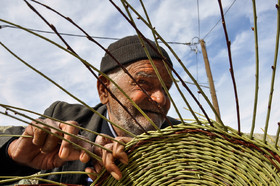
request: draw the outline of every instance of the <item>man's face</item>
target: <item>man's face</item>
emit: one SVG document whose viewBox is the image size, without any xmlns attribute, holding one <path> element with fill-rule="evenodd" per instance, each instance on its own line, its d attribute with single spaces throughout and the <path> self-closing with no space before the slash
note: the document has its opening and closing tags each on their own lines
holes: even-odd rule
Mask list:
<svg viewBox="0 0 280 186">
<path fill-rule="evenodd" d="M 150 95 L 151 99 L 157 103 L 161 108 L 161 112 L 155 104 L 151 102 L 147 96 L 141 89 L 127 74 L 122 71 L 120 76 L 116 77 L 116 82 L 133 101 L 137 104 L 158 127 L 160 127 L 164 121 L 167 113 L 170 107 L 170 101 L 157 77 L 155 72 L 152 66 L 148 60 L 143 60 L 131 64 L 127 66 L 127 70 L 141 87 Z M 120 104 L 109 95 L 107 104 L 110 120 L 124 128 L 129 131 L 137 135 L 144 132 L 139 126 L 132 118 L 123 108 Z M 122 93 L 110 82 L 109 87 L 112 92 L 117 98 L 128 110 L 131 114 L 141 125 L 146 131 L 155 130 L 148 120 L 142 115 Z M 153 60 L 160 74 L 168 89 L 172 86 L 172 81 L 162 61 L 160 60 Z M 125 132 L 118 130 L 120 129 L 115 128 L 116 132 L 121 136 L 126 136 Z"/>
</svg>

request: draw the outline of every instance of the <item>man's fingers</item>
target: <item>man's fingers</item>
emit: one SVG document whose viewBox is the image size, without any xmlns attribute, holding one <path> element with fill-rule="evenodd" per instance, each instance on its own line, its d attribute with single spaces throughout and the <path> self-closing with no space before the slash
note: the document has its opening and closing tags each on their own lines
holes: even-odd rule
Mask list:
<svg viewBox="0 0 280 186">
<path fill-rule="evenodd" d="M 113 156 L 115 159 L 119 159 L 122 163 L 127 164 L 128 164 L 128 157 L 125 151 L 124 150 L 125 146 L 117 142 L 114 142 L 113 145 Z M 115 139 L 121 142 L 126 143 L 127 143 L 133 139 L 130 137 L 118 137 Z"/>
<path fill-rule="evenodd" d="M 85 169 L 85 173 L 86 171 L 88 173 L 88 177 L 92 179 L 93 182 L 97 177 L 97 174 L 100 172 L 95 172 L 97 171 L 92 168 L 93 167 L 88 167 Z"/>
<path fill-rule="evenodd" d="M 60 151 L 59 150 L 59 155 L 61 159 L 67 159 L 69 156 L 73 148 L 71 144 L 72 143 L 66 142 L 68 141 L 63 140 L 61 144 Z M 69 125 L 62 123 L 60 123 L 60 128 L 64 131 L 71 134 L 76 135 L 78 134 L 79 130 L 80 129 L 74 126 Z M 64 138 L 67 140 L 72 141 L 76 141 L 74 137 L 70 136 L 71 135 L 64 134 Z M 78 126 L 78 123 L 74 121 L 67 121 L 67 123 Z"/>
<path fill-rule="evenodd" d="M 49 134 L 45 131 L 41 129 L 40 128 L 44 128 L 43 129 L 50 131 L 50 129 L 48 127 L 41 124 L 37 123 L 34 121 L 32 121 L 33 127 L 32 125 L 33 141 L 32 139 L 33 144 L 40 147 L 44 145 L 45 142 L 48 135 Z M 41 120 L 37 120 L 42 122 L 44 121 Z M 35 126 L 39 126 L 37 127 Z M 39 127 L 40 127 L 39 129 L 38 127 Z"/>
<path fill-rule="evenodd" d="M 128 164 L 128 157 L 125 151 L 124 150 L 125 147 L 122 144 L 115 142 L 113 144 L 113 156 L 115 159 L 119 159 L 122 163 L 127 164 Z M 121 138 L 119 141 L 123 141 Z"/>
<path fill-rule="evenodd" d="M 88 175 L 93 181 L 97 178 L 97 174 L 98 174 L 100 173 L 102 169 L 102 165 L 97 160 L 93 160 L 93 167 L 87 167 L 85 170 L 85 172 L 89 173 Z"/>
<path fill-rule="evenodd" d="M 112 142 L 109 138 L 104 137 L 108 135 L 102 134 L 102 136 L 100 136 L 98 135 L 95 140 L 95 143 L 99 145 L 104 146 L 109 143 L 113 143 Z M 102 149 L 100 147 L 96 146 L 94 146 L 93 149 L 93 153 L 94 153 L 99 156 L 101 157 L 102 155 Z"/>
<path fill-rule="evenodd" d="M 91 144 L 86 141 L 82 140 L 79 140 L 77 144 L 81 146 L 87 150 L 91 152 L 93 151 L 93 148 Z M 90 159 L 91 158 L 89 154 L 86 154 L 88 153 L 84 150 L 82 150 L 80 154 L 80 161 L 84 163 L 87 163 Z M 84 136 L 79 135 L 79 137 L 86 139 Z"/>
<path fill-rule="evenodd" d="M 93 152 L 98 155 L 102 157 L 102 163 L 105 168 L 116 180 L 120 180 L 122 178 L 122 174 L 120 170 L 115 163 L 115 159 L 119 159 L 122 163 L 127 164 L 128 162 L 128 157 L 124 150 L 125 146 L 120 143 L 107 138 L 103 136 L 97 136 L 95 143 L 103 146 L 107 149 L 111 150 L 113 152 L 109 152 L 106 150 L 96 146 L 94 146 Z M 115 139 L 121 142 L 125 143 L 129 142 L 133 138 L 127 137 L 116 137 Z"/>
<path fill-rule="evenodd" d="M 131 142 L 130 141 L 134 138 L 128 137 L 116 137 L 116 140 L 121 141 L 125 143 Z"/>
<path fill-rule="evenodd" d="M 54 150 L 56 147 L 57 149 L 58 144 L 60 144 L 61 140 L 61 139 L 56 136 L 62 136 L 62 133 L 57 130 L 53 129 L 51 129 L 51 133 L 53 134 L 48 134 L 48 135 L 44 144 L 42 148 L 41 149 L 42 152 L 50 152 Z M 54 127 L 58 129 L 58 126 L 56 126 Z"/>
<path fill-rule="evenodd" d="M 122 176 L 121 172 L 114 162 L 114 159 L 113 154 L 105 150 L 102 150 L 102 159 L 103 165 L 108 172 L 117 180 L 119 180 L 123 177 Z M 110 144 L 105 145 L 105 147 L 111 150 L 113 149 L 113 145 L 112 143 Z"/>
<path fill-rule="evenodd" d="M 89 173 L 87 174 L 89 178 L 90 178 L 94 181 L 97 177 L 95 170 L 94 171 L 91 167 L 87 167 L 85 170 L 86 173 Z"/>
<path fill-rule="evenodd" d="M 31 130 L 29 129 L 26 131 L 29 135 L 33 136 L 32 143 L 38 147 L 42 149 L 40 150 L 44 152 L 49 152 L 55 149 L 60 140 L 60 139 L 55 136 L 56 135 L 62 135 L 61 133 L 56 130 L 57 128 L 58 130 L 58 122 L 54 121 L 50 119 L 37 119 L 37 121 L 32 121 L 32 125 L 29 128 L 31 128 Z M 43 123 L 38 123 L 41 122 Z"/>
</svg>

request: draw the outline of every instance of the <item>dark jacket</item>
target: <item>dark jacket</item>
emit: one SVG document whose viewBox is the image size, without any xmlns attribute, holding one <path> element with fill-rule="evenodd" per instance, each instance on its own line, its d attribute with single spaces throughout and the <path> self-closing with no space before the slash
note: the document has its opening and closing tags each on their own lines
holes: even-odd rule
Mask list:
<svg viewBox="0 0 280 186">
<path fill-rule="evenodd" d="M 45 115 L 64 121 L 70 120 L 77 121 L 81 126 L 90 130 L 104 133 L 113 136 L 105 121 L 97 114 L 93 112 L 85 106 L 78 104 L 70 104 L 63 102 L 58 101 L 53 103 L 49 108 L 45 110 L 44 115 Z M 8 145 L 14 138 L 4 137 L 0 137 L 0 175 L 15 175 L 20 176 L 29 175 L 39 171 L 40 170 L 35 170 L 28 167 L 21 166 L 12 161 L 9 157 L 7 153 L 7 149 Z M 63 183 L 81 184 L 86 185 L 87 176 L 78 174 L 66 174 L 62 175 L 56 174 L 58 175 L 52 175 L 47 177 L 47 179 Z M 66 162 L 62 167 L 56 168 L 52 170 L 41 170 L 42 173 L 50 172 L 73 171 L 84 171 L 87 165 L 79 161 L 74 161 L 70 162 Z M 22 134 L 24 127 L 11 127 L 4 132 L 7 134 Z M 97 112 L 104 116 L 106 113 L 106 105 L 99 104 L 93 108 Z M 80 134 L 86 137 L 92 141 L 96 141 L 95 140 L 96 135 L 82 130 Z M 170 121 L 174 124 L 179 124 L 178 120 L 168 117 Z M 162 127 L 164 128 L 168 126 L 167 122 L 165 122 Z M 9 167 L 9 170 L 6 168 Z"/>
</svg>

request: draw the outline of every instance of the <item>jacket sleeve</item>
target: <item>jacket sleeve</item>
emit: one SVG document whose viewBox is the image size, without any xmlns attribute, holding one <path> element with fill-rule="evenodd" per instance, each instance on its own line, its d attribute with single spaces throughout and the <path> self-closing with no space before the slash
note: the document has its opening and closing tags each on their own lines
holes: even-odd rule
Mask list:
<svg viewBox="0 0 280 186">
<path fill-rule="evenodd" d="M 33 174 L 37 172 L 38 172 L 38 170 L 25 166 L 19 164 L 13 161 L 9 156 L 7 151 L 8 149 L 9 144 L 14 140 L 17 138 L 15 137 L 5 137 L 1 136 L 1 135 L 5 134 L 3 135 L 20 135 L 23 133 L 24 129 L 24 127 L 16 126 L 11 126 L 13 127 L 8 127 L 7 129 L 0 133 L 0 173 L 1 176 L 24 176 Z"/>
<path fill-rule="evenodd" d="M 3 135 L 21 135 L 24 131 L 25 128 L 21 126 L 11 126 L 6 129 L 2 131 L 0 131 L 0 176 L 24 176 L 33 174 L 40 171 L 26 166 L 21 165 L 15 162 L 9 157 L 8 152 L 8 148 L 10 144 L 13 140 L 18 139 L 15 137 L 3 137 Z M 49 108 L 45 110 L 45 115 L 52 116 L 53 113 L 56 106 L 59 102 L 58 101 L 54 103 L 49 107 Z"/>
</svg>

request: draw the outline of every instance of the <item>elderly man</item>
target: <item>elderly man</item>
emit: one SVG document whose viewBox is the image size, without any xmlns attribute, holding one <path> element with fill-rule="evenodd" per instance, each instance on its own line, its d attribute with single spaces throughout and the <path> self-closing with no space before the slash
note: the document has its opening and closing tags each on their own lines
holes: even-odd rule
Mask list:
<svg viewBox="0 0 280 186">
<path fill-rule="evenodd" d="M 1 175 L 13 175 L 20 176 L 29 175 L 40 170 L 44 173 L 51 172 L 72 171 L 76 170 L 85 171 L 89 173 L 98 173 L 103 165 L 117 180 L 121 179 L 121 172 L 114 163 L 114 159 L 118 159 L 123 163 L 128 163 L 128 159 L 123 146 L 104 137 L 95 135 L 84 130 L 80 130 L 73 125 L 78 125 L 87 129 L 108 135 L 126 143 L 132 138 L 122 130 L 114 126 L 86 107 L 78 104 L 70 104 L 58 101 L 54 103 L 45 111 L 45 115 L 73 124 L 69 125 L 41 117 L 40 121 L 69 133 L 82 136 L 87 139 L 91 140 L 112 150 L 112 153 L 90 145 L 82 140 L 78 140 L 68 135 L 62 134 L 56 130 L 35 122 L 25 128 L 19 127 L 13 127 L 7 130 L 6 133 L 27 135 L 32 137 L 9 138 L 5 137 L 0 138 L 1 151 L 0 155 L 1 169 Z M 108 48 L 109 52 L 114 56 L 115 60 L 109 54 L 105 54 L 101 62 L 100 70 L 116 82 L 119 86 L 147 115 L 159 128 L 167 127 L 166 115 L 170 107 L 170 102 L 139 40 L 138 36 L 129 36 L 111 44 Z M 132 104 L 115 85 L 103 76 L 101 74 L 97 83 L 97 87 L 101 103 L 92 108 L 116 124 L 130 132 L 137 135 L 150 130 L 155 130 L 151 124 Z M 156 52 L 147 44 L 146 46 L 158 71 L 166 85 L 168 89 L 172 86 L 172 81 L 163 63 L 161 55 Z M 87 185 L 88 177 L 84 174 L 58 174 L 48 176 L 47 179 L 57 181 L 63 183 L 73 183 Z M 93 152 L 102 158 L 102 162 L 98 162 L 94 160 L 90 160 L 90 156 L 85 152 L 74 147 L 68 142 L 60 139 L 36 127 L 39 126 L 63 137 L 68 140 L 76 143 Z M 171 65 L 173 64 L 165 50 L 161 48 L 166 61 Z M 115 58 L 124 66 L 132 78 L 116 63 Z M 179 123 L 175 119 L 168 117 L 169 121 L 174 124 Z M 140 87 L 141 87 L 147 92 L 145 94 Z M 155 43 L 149 42 L 155 47 Z M 119 100 L 123 106 L 121 106 L 117 100 Z"/>
</svg>

